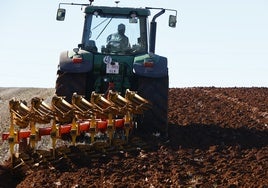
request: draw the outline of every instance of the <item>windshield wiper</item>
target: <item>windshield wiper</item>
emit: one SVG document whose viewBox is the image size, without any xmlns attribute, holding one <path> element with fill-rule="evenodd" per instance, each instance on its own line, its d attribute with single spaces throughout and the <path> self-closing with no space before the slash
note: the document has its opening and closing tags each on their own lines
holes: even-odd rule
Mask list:
<svg viewBox="0 0 268 188">
<path fill-rule="evenodd" d="M 99 34 L 96 39 L 96 41 L 107 27 L 112 20 L 113 18 L 112 16 L 109 21 L 102 30 Z M 102 21 L 102 23 L 103 23 L 103 22 Z M 100 25 L 100 24 L 99 23 L 99 25 Z M 96 27 L 97 27 L 97 26 L 96 25 Z"/>
</svg>

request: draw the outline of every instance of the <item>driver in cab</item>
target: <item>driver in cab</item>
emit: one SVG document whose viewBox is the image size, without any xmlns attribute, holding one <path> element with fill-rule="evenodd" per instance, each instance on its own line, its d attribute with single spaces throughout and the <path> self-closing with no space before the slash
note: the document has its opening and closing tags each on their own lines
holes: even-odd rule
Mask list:
<svg viewBox="0 0 268 188">
<path fill-rule="evenodd" d="M 110 52 L 124 52 L 130 49 L 129 39 L 128 38 L 125 34 L 125 25 L 121 23 L 121 24 L 118 25 L 118 32 L 110 35 L 107 38 L 107 48 L 108 48 Z"/>
</svg>

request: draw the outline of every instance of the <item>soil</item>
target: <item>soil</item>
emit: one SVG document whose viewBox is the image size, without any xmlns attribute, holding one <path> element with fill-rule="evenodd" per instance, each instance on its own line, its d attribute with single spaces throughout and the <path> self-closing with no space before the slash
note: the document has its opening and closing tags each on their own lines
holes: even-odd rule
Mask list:
<svg viewBox="0 0 268 188">
<path fill-rule="evenodd" d="M 215 187 L 249 187 L 268 188 L 268 88 L 232 88 L 199 87 L 195 88 L 169 88 L 169 111 L 168 115 L 169 125 L 169 140 L 160 140 L 149 136 L 145 141 L 153 146 L 148 149 L 137 150 L 136 152 L 124 152 L 115 154 L 108 157 L 101 157 L 95 161 L 81 157 L 76 160 L 65 158 L 53 163 L 36 164 L 21 173 L 12 171 L 6 157 L 7 153 L 7 145 L 1 141 L 1 159 L 4 164 L 0 168 L 0 187 L 118 187 Z M 53 96 L 54 89 L 20 88 L 0 88 L 1 131 L 8 130 L 9 115 L 8 110 L 8 100 L 14 96 L 28 100 L 36 95 L 49 99 Z"/>
</svg>

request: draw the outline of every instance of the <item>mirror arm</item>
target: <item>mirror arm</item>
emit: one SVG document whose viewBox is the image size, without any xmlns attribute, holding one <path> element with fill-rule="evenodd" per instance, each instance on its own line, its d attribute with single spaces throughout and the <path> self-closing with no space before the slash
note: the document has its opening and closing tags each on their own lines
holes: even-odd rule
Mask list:
<svg viewBox="0 0 268 188">
<path fill-rule="evenodd" d="M 177 10 L 173 9 L 166 9 L 164 10 L 171 11 L 175 12 L 175 16 L 177 17 Z"/>
<path fill-rule="evenodd" d="M 59 9 L 61 5 L 73 5 L 86 6 L 90 6 L 92 4 L 86 4 L 72 3 L 59 3 Z"/>
</svg>

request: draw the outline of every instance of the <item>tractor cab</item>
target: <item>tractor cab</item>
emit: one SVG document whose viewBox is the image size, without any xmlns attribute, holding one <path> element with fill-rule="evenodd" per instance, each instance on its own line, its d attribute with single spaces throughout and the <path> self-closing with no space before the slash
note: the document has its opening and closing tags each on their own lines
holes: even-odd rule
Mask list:
<svg viewBox="0 0 268 188">
<path fill-rule="evenodd" d="M 78 45 L 80 48 L 94 53 L 111 54 L 131 55 L 142 54 L 148 53 L 149 47 L 149 40 L 151 45 L 150 49 L 154 49 L 155 42 L 155 38 L 149 38 L 147 37 L 149 33 L 148 22 L 148 18 L 150 15 L 150 9 L 159 9 L 157 8 L 135 8 L 115 7 L 93 6 L 86 6 L 84 10 L 85 15 L 84 30 L 83 29 L 82 43 Z M 156 25 L 155 18 L 162 14 L 167 10 L 175 11 L 175 10 L 159 8 L 160 12 L 156 14 L 151 23 L 151 27 L 150 36 L 155 37 L 156 29 Z M 57 14 L 57 20 L 63 21 L 65 16 L 66 10 L 59 7 Z M 169 20 L 169 27 L 176 27 L 176 15 L 170 15 Z"/>
<path fill-rule="evenodd" d="M 148 49 L 147 40 L 147 32 L 146 28 L 147 24 L 147 16 L 151 13 L 146 9 L 136 9 L 113 7 L 115 8 L 105 7 L 94 7 L 90 6 L 85 9 L 86 17 L 85 21 L 84 30 L 81 47 L 87 50 L 107 54 L 126 54 L 131 55 L 143 53 L 146 53 Z"/>
</svg>

